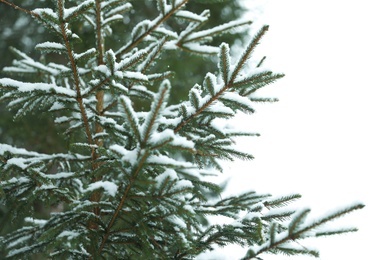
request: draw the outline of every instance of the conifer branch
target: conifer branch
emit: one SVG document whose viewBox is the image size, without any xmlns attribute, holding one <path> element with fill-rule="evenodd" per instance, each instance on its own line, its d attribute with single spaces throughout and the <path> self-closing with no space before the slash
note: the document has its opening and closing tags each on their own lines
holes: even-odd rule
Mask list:
<svg viewBox="0 0 390 260">
<path fill-rule="evenodd" d="M 222 94 L 229 89 L 233 87 L 237 77 L 244 64 L 246 63 L 249 57 L 258 43 L 268 29 L 270 27 L 266 25 L 257 33 L 250 43 L 246 50 L 241 57 L 232 74 L 230 78 L 229 82 L 225 83 L 224 87 L 217 93 L 213 96 L 201 107 L 194 113 L 182 121 L 173 131 L 177 132 L 184 126 L 193 119 L 199 115 L 215 101 L 219 99 Z M 228 60 L 226 56 L 226 46 L 222 44 L 221 49 L 221 59 L 225 59 L 225 61 L 222 61 L 222 65 L 220 65 L 224 80 L 227 79 L 227 74 L 224 70 L 229 68 L 227 68 Z"/>
<path fill-rule="evenodd" d="M 141 71 L 139 72 L 145 73 L 149 67 L 155 60 L 161 52 L 163 48 L 165 43 L 167 42 L 168 38 L 166 37 L 164 37 L 157 45 L 154 51 L 153 50 L 153 54 L 142 67 Z"/>
<path fill-rule="evenodd" d="M 215 101 L 230 87 L 228 86 L 226 86 L 223 88 L 217 93 L 212 97 L 201 107 L 194 113 L 187 118 L 182 121 L 174 130 L 175 134 L 177 132 L 188 123 L 193 119 L 199 115 Z"/>
<path fill-rule="evenodd" d="M 177 5 L 173 5 L 173 8 L 167 13 L 163 16 L 150 28 L 133 42 L 130 43 L 125 46 L 120 50 L 116 53 L 119 58 L 139 44 L 145 37 L 149 35 L 159 26 L 165 21 L 169 18 L 183 6 L 190 0 L 183 0 L 182 2 Z"/>
<path fill-rule="evenodd" d="M 93 93 L 97 90 L 102 87 L 107 83 L 109 82 L 110 78 L 108 77 L 104 79 L 100 82 L 85 93 L 81 96 L 81 98 L 85 98 L 92 94 Z"/>
<path fill-rule="evenodd" d="M 121 70 L 124 71 L 134 66 L 138 63 L 142 61 L 147 56 L 147 52 L 143 51 L 140 51 L 138 56 L 130 62 L 125 65 L 126 66 L 121 67 Z M 82 95 L 82 98 L 84 98 L 95 92 L 98 89 L 102 87 L 110 81 L 111 75 L 110 76 L 104 77 L 101 81 L 86 92 Z"/>
<path fill-rule="evenodd" d="M 145 73 L 149 67 L 154 61 L 156 59 L 163 49 L 164 44 L 167 42 L 168 38 L 166 37 L 164 37 L 157 45 L 157 47 L 152 51 L 153 55 L 150 55 L 148 59 L 149 60 L 146 60 L 145 64 L 142 64 L 140 71 L 141 73 Z M 133 86 L 134 86 L 135 82 L 132 82 L 127 88 L 130 90 Z"/>
<path fill-rule="evenodd" d="M 239 60 L 233 72 L 230 80 L 229 85 L 233 85 L 239 73 L 253 52 L 255 48 L 258 44 L 259 42 L 268 30 L 270 26 L 266 25 L 261 28 L 261 29 L 255 36 L 252 40 Z"/>
<path fill-rule="evenodd" d="M 123 96 L 121 96 L 120 99 L 121 103 L 124 108 L 130 127 L 135 135 L 136 138 L 139 144 L 140 143 L 142 142 L 141 137 L 141 135 L 139 131 L 139 126 L 137 118 L 133 109 L 130 102 L 131 102 L 127 97 Z"/>
<path fill-rule="evenodd" d="M 111 229 L 113 226 L 115 222 L 118 217 L 118 215 L 122 209 L 129 192 L 133 185 L 146 160 L 149 154 L 150 153 L 146 150 L 143 155 L 140 161 L 135 170 L 131 175 L 129 183 L 126 187 L 124 192 L 118 205 L 115 210 L 111 219 L 105 230 L 105 234 L 99 247 L 99 254 L 101 254 L 104 247 L 110 234 Z"/>
<path fill-rule="evenodd" d="M 118 101 L 116 100 L 114 101 L 108 105 L 102 110 L 102 114 L 104 114 L 108 111 L 112 109 L 112 108 L 116 106 Z"/>
<path fill-rule="evenodd" d="M 291 230 L 284 233 L 286 235 L 282 236 L 281 235 L 277 238 L 273 236 L 275 236 L 275 231 L 272 231 L 272 227 L 270 230 L 271 239 L 263 245 L 260 245 L 260 248 L 256 250 L 249 256 L 245 256 L 242 260 L 248 260 L 263 253 L 271 250 L 276 249 L 281 245 L 289 241 L 301 238 L 308 232 L 320 226 L 324 225 L 324 224 L 347 214 L 353 211 L 364 208 L 364 204 L 358 203 L 345 209 L 343 209 L 335 213 L 325 217 L 313 222 L 313 223 L 299 229 L 294 225 L 298 222 L 293 222 L 292 227 L 290 228 L 297 229 L 295 232 L 290 232 Z M 302 217 L 308 213 L 307 210 L 302 212 Z M 353 230 L 346 230 L 349 231 L 355 231 Z"/>
<path fill-rule="evenodd" d="M 76 11 L 72 12 L 72 13 L 67 15 L 66 20 L 68 22 L 75 18 L 79 17 L 80 15 L 88 10 L 93 6 L 93 2 L 87 1 L 83 1 L 83 3 L 78 6 L 77 5 Z"/>
<path fill-rule="evenodd" d="M 88 142 L 89 142 L 91 146 L 92 156 L 93 159 L 95 153 L 95 149 L 92 145 L 93 143 L 92 134 L 89 126 L 89 122 L 87 116 L 81 95 L 80 81 L 78 72 L 76 62 L 73 56 L 72 49 L 67 35 L 65 21 L 64 22 L 63 4 L 63 0 L 58 0 L 57 4 L 59 11 L 60 26 L 62 35 L 67 51 L 68 56 L 73 74 L 73 78 L 75 82 L 75 86 L 77 94 L 77 98 L 76 99 L 79 106 L 83 121 L 86 129 L 86 133 L 88 138 Z"/>
<path fill-rule="evenodd" d="M 142 137 L 143 139 L 141 145 L 146 145 L 158 115 L 165 101 L 167 93 L 169 89 L 169 86 L 167 82 L 163 82 L 159 91 L 158 96 L 159 98 L 156 103 L 153 104 L 150 113 L 152 113 L 152 115 L 149 122 L 145 122 L 146 126 L 147 126 L 144 132 Z"/>
<path fill-rule="evenodd" d="M 206 19 L 205 18 L 203 22 L 191 22 L 187 27 L 185 31 L 180 34 L 180 38 L 177 42 L 176 45 L 180 47 L 183 45 L 183 41 L 197 29 L 204 25 L 207 21 L 207 19 L 210 15 L 210 11 L 208 10 L 204 10 L 200 15 L 201 17 L 205 17 Z"/>
<path fill-rule="evenodd" d="M 183 43 L 184 44 L 190 42 L 196 42 L 205 38 L 214 36 L 226 33 L 232 29 L 242 26 L 247 25 L 252 23 L 252 21 L 248 20 L 245 20 L 241 21 L 233 21 L 226 24 L 224 24 L 217 26 L 213 28 L 198 32 L 196 32 L 189 36 L 189 37 L 182 41 Z"/>
</svg>

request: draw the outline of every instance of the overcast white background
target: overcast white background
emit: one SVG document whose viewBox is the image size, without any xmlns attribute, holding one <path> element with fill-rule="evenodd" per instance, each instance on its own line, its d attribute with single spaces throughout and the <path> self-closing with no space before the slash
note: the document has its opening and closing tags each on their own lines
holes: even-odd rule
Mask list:
<svg viewBox="0 0 390 260">
<path fill-rule="evenodd" d="M 237 142 L 242 149 L 255 155 L 256 159 L 250 162 L 237 162 L 227 165 L 225 176 L 232 175 L 227 193 L 238 193 L 251 189 L 261 193 L 284 194 L 298 191 L 304 197 L 296 206 L 310 206 L 314 216 L 319 216 L 329 210 L 361 200 L 367 205 L 364 209 L 347 216 L 334 224 L 360 227 L 358 233 L 309 241 L 311 245 L 321 250 L 321 260 L 356 259 L 390 259 L 388 251 L 389 217 L 389 172 L 390 126 L 389 122 L 390 110 L 390 64 L 390 3 L 386 0 L 245 0 L 246 5 L 251 7 L 251 17 L 255 19 L 255 27 L 259 28 L 264 24 L 269 24 L 270 28 L 259 47 L 258 58 L 267 55 L 266 68 L 287 74 L 285 78 L 263 90 L 263 95 L 279 97 L 280 103 L 261 105 L 255 116 L 241 117 L 236 122 L 242 127 L 256 130 L 261 133 L 261 138 L 241 139 Z M 239 259 L 244 252 L 236 248 L 227 248 L 220 253 L 222 259 Z M 262 259 L 314 259 L 303 257 L 291 257 L 262 255 Z"/>
</svg>

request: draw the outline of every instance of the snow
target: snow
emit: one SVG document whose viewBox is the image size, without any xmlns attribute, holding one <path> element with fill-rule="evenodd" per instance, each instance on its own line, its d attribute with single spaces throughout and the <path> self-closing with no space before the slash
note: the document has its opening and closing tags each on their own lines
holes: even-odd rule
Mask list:
<svg viewBox="0 0 390 260">
<path fill-rule="evenodd" d="M 191 51 L 193 51 L 197 53 L 206 54 L 216 54 L 219 52 L 219 48 L 214 46 L 201 45 L 198 43 L 186 43 L 182 45 L 184 46 L 183 47 Z"/>
<path fill-rule="evenodd" d="M 22 67 L 7 67 L 3 68 L 4 73 L 5 72 L 16 73 L 35 73 L 36 71 L 35 69 L 28 67 L 20 68 Z"/>
<path fill-rule="evenodd" d="M 122 160 L 130 163 L 133 165 L 135 164 L 138 157 L 139 151 L 140 150 L 136 149 L 130 151 L 123 147 L 123 146 L 116 144 L 114 145 L 112 145 L 108 148 L 111 150 L 122 155 Z"/>
<path fill-rule="evenodd" d="M 156 156 L 158 155 L 152 155 L 147 159 L 147 163 L 152 164 L 162 165 L 178 167 L 193 167 L 193 165 L 191 163 L 187 162 L 181 162 L 166 156 L 162 155 Z"/>
<path fill-rule="evenodd" d="M 29 179 L 25 177 L 15 178 L 17 177 L 12 177 L 12 178 L 6 181 L 1 181 L 0 183 L 1 185 L 15 183 L 20 183 L 18 184 L 30 182 L 30 179 Z"/>
<path fill-rule="evenodd" d="M 108 17 L 110 18 L 104 19 L 102 26 L 104 26 L 114 21 L 118 20 L 122 20 L 123 18 L 123 16 L 119 14 L 115 14 L 115 15 Z"/>
<path fill-rule="evenodd" d="M 163 48 L 166 50 L 176 50 L 178 48 L 177 43 L 179 41 L 175 40 L 169 40 L 171 41 L 167 41 L 164 45 Z"/>
<path fill-rule="evenodd" d="M 96 51 L 96 49 L 95 48 L 91 48 L 84 52 L 79 54 L 75 53 L 73 53 L 74 58 L 77 60 L 83 57 L 83 56 L 90 55 L 94 54 Z"/>
<path fill-rule="evenodd" d="M 183 118 L 181 116 L 179 117 L 171 118 L 161 117 L 160 122 L 160 124 L 167 125 L 167 126 L 171 126 L 175 127 L 179 125 L 179 122 L 180 124 Z"/>
<path fill-rule="evenodd" d="M 123 72 L 121 71 L 115 71 L 114 74 L 115 77 L 119 79 L 123 79 Z"/>
<path fill-rule="evenodd" d="M 117 122 L 112 118 L 107 117 L 103 116 L 99 116 L 98 119 L 99 117 L 99 122 L 103 125 L 110 125 L 114 126 L 117 125 Z M 121 130 L 125 131 L 123 130 L 126 130 L 122 128 Z"/>
<path fill-rule="evenodd" d="M 76 173 L 72 172 L 59 172 L 55 174 L 47 174 L 43 175 L 43 177 L 51 179 L 62 179 L 71 177 Z"/>
<path fill-rule="evenodd" d="M 217 93 L 224 87 L 223 84 L 218 85 L 217 82 L 217 77 L 212 73 L 208 72 L 205 77 L 205 80 L 204 85 L 208 84 L 211 89 L 208 89 L 210 95 L 215 96 L 216 92 Z M 205 83 L 208 81 L 210 81 L 210 84 Z"/>
<path fill-rule="evenodd" d="M 56 123 L 61 123 L 66 122 L 72 119 L 66 116 L 60 116 L 62 117 L 58 117 L 53 121 Z"/>
<path fill-rule="evenodd" d="M 159 14 L 156 18 L 151 21 L 148 21 L 148 28 L 151 28 L 156 26 L 159 22 L 163 20 L 163 18 L 164 18 L 162 14 Z"/>
<path fill-rule="evenodd" d="M 175 185 L 174 189 L 177 190 L 187 189 L 192 188 L 194 187 L 191 181 L 183 179 L 181 180 L 179 180 Z"/>
<path fill-rule="evenodd" d="M 344 205 L 341 207 L 334 207 L 330 210 L 321 214 L 320 216 L 316 216 L 315 218 L 311 217 L 310 219 L 306 220 L 304 224 L 302 224 L 302 228 L 317 224 L 319 219 L 330 219 L 332 220 L 337 219 L 333 216 L 338 216 L 341 212 L 345 212 L 346 209 L 357 209 L 355 208 L 359 205 L 365 204 L 363 202 L 356 200 L 358 201 L 353 202 L 348 205 Z M 332 223 L 333 225 L 333 229 L 337 229 L 337 230 L 345 228 L 345 225 L 339 225 Z M 325 225 L 327 226 L 330 224 L 328 223 Z"/>
<path fill-rule="evenodd" d="M 113 81 L 111 82 L 113 87 L 117 88 L 121 91 L 126 92 L 128 92 L 128 88 L 121 84 L 116 82 L 115 80 L 111 80 Z M 118 77 L 119 73 L 118 75 L 118 70 L 115 74 L 116 77 Z M 122 75 L 123 77 L 123 74 Z"/>
<path fill-rule="evenodd" d="M 180 173 L 182 173 L 186 175 L 188 175 L 192 177 L 200 179 L 202 176 L 203 175 L 209 174 L 209 172 L 205 173 L 205 170 L 200 169 L 196 168 L 191 169 L 191 168 L 189 169 L 180 169 Z"/>
<path fill-rule="evenodd" d="M 28 223 L 32 223 L 41 227 L 43 227 L 47 222 L 47 220 L 41 219 L 36 219 L 31 217 L 27 217 L 23 220 Z"/>
<path fill-rule="evenodd" d="M 133 42 L 144 33 L 151 27 L 150 25 L 151 21 L 146 19 L 138 23 L 134 28 L 131 35 L 131 38 Z M 120 49 L 119 53 L 121 51 Z M 123 46 L 122 48 L 124 48 Z"/>
<path fill-rule="evenodd" d="M 50 107 L 49 111 L 53 111 L 63 109 L 65 107 L 64 104 L 59 102 L 55 101 L 51 107 Z"/>
<path fill-rule="evenodd" d="M 0 79 L 0 84 L 1 86 L 10 87 L 17 89 L 17 91 L 22 92 L 26 92 L 43 91 L 49 93 L 54 93 L 64 95 L 71 97 L 76 97 L 77 95 L 75 91 L 62 87 L 58 86 L 54 84 L 42 83 L 30 83 L 22 82 L 7 78 L 4 78 Z"/>
<path fill-rule="evenodd" d="M 10 165 L 14 165 L 22 169 L 24 169 L 28 167 L 28 165 L 26 163 L 26 159 L 22 158 L 12 158 L 8 160 L 7 159 L 7 164 Z"/>
<path fill-rule="evenodd" d="M 137 51 L 130 56 L 125 58 L 115 65 L 117 70 L 122 70 L 129 66 L 133 62 L 139 60 L 141 57 L 146 55 L 147 53 L 147 51 L 143 49 Z"/>
<path fill-rule="evenodd" d="M 100 72 L 104 74 L 107 78 L 108 77 L 112 74 L 111 73 L 109 69 L 106 65 L 100 65 L 96 67 L 95 70 Z"/>
<path fill-rule="evenodd" d="M 192 206 L 190 205 L 184 205 L 183 208 L 189 212 L 193 214 L 195 214 L 195 212 Z"/>
<path fill-rule="evenodd" d="M 95 1 L 96 0 L 87 0 L 83 2 L 77 6 L 69 8 L 65 8 L 64 13 L 64 18 L 65 20 L 69 19 L 69 17 L 80 11 L 83 8 L 89 5 L 93 6 Z"/>
<path fill-rule="evenodd" d="M 186 229 L 187 227 L 186 223 L 180 218 L 176 216 L 169 216 L 171 217 L 167 218 L 168 220 L 176 226 L 177 226 L 183 229 Z M 177 231 L 179 231 L 178 229 Z"/>
<path fill-rule="evenodd" d="M 43 244 L 42 241 L 41 243 L 37 243 L 33 246 L 26 246 L 21 248 L 10 250 L 12 251 L 8 252 L 7 257 L 11 257 L 17 254 L 19 254 L 30 250 L 34 247 L 40 245 L 38 244 Z"/>
<path fill-rule="evenodd" d="M 253 103 L 249 98 L 241 96 L 238 93 L 234 92 L 224 92 L 221 96 L 222 98 L 238 103 L 242 104 L 246 107 L 248 107 L 254 109 L 253 107 Z"/>
<path fill-rule="evenodd" d="M 55 76 L 56 75 L 58 75 L 59 71 L 55 69 L 45 65 L 39 62 L 28 59 L 29 60 L 21 60 L 20 62 L 26 65 L 31 67 L 48 73 Z"/>
<path fill-rule="evenodd" d="M 148 81 L 148 80 L 147 76 L 143 74 L 140 72 L 134 72 L 128 71 L 124 71 L 123 73 L 123 77 L 125 78 L 139 80 L 144 81 Z"/>
<path fill-rule="evenodd" d="M 186 19 L 191 21 L 204 22 L 207 20 L 207 17 L 202 16 L 186 10 L 180 10 L 174 14 L 176 15 L 174 16 L 181 18 Z"/>
<path fill-rule="evenodd" d="M 115 197 L 116 193 L 117 193 L 118 187 L 115 183 L 108 181 L 96 181 L 98 182 L 91 183 L 88 187 L 88 188 L 83 191 L 93 191 L 102 188 L 107 192 L 110 196 Z"/>
<path fill-rule="evenodd" d="M 109 12 L 105 13 L 106 16 L 110 16 L 117 13 L 121 13 L 133 7 L 132 6 L 130 3 L 125 3 L 121 5 L 120 5 L 117 7 L 110 10 Z M 92 0 L 94 1 L 96 0 Z"/>
<path fill-rule="evenodd" d="M 191 141 L 186 139 L 186 138 L 174 133 L 175 132 L 171 129 L 165 129 L 164 131 L 160 132 L 154 132 L 150 137 L 148 141 L 151 146 L 158 143 L 164 142 L 164 140 L 169 141 L 167 140 L 172 139 L 169 143 L 170 145 L 174 146 L 178 146 L 191 149 L 195 147 L 195 144 Z M 165 120 L 162 121 L 165 123 Z"/>
<path fill-rule="evenodd" d="M 215 27 L 213 28 L 197 32 L 192 33 L 188 38 L 186 38 L 185 42 L 195 41 L 206 37 L 214 35 L 222 31 L 223 31 L 227 30 L 231 32 L 232 29 L 237 30 L 237 27 L 239 27 L 246 24 L 250 24 L 252 22 L 251 21 L 246 19 L 242 19 L 240 20 L 232 21 Z"/>
<path fill-rule="evenodd" d="M 191 141 L 184 137 L 180 136 L 177 134 L 175 134 L 175 137 L 171 143 L 172 146 L 177 146 L 181 147 L 188 148 L 192 149 L 195 148 L 195 144 Z"/>
<path fill-rule="evenodd" d="M 45 43 L 40 43 L 36 45 L 36 48 L 39 49 L 56 49 L 60 51 L 65 50 L 66 50 L 66 47 L 62 44 L 54 42 L 43 42 Z"/>
<path fill-rule="evenodd" d="M 24 242 L 32 237 L 31 233 L 30 235 L 22 236 L 17 239 L 14 241 L 10 243 L 5 247 L 7 248 L 11 248 L 18 245 L 19 244 L 23 243 Z"/>
<path fill-rule="evenodd" d="M 154 180 L 156 181 L 157 187 L 161 187 L 162 184 L 165 179 L 169 178 L 171 181 L 174 180 L 178 179 L 177 173 L 172 169 L 166 169 L 163 173 L 157 176 Z"/>
<path fill-rule="evenodd" d="M 32 11 L 32 12 L 37 14 L 41 16 L 46 15 L 50 16 L 55 19 L 58 20 L 58 16 L 57 15 L 52 9 L 48 8 L 37 8 L 33 10 Z"/>
<path fill-rule="evenodd" d="M 59 237 L 67 237 L 68 240 L 71 240 L 76 237 L 80 235 L 80 233 L 72 231 L 70 231 L 64 230 L 66 231 L 62 231 L 58 236 Z"/>
<path fill-rule="evenodd" d="M 155 33 L 160 33 L 165 35 L 171 38 L 177 39 L 178 37 L 177 33 L 173 31 L 167 29 L 163 27 L 159 27 L 154 30 Z"/>
<path fill-rule="evenodd" d="M 50 62 L 46 65 L 50 68 L 53 68 L 62 72 L 68 72 L 72 70 L 68 67 L 64 65 Z M 79 72 L 81 73 L 83 69 L 81 67 Z M 53 83 L 55 81 L 54 77 L 53 79 Z"/>
<path fill-rule="evenodd" d="M 42 185 L 38 187 L 37 190 L 48 190 L 57 189 L 58 187 L 54 185 Z"/>
<path fill-rule="evenodd" d="M 0 155 L 4 155 L 7 152 L 9 152 L 13 154 L 23 155 L 32 156 L 37 156 L 41 155 L 39 153 L 27 151 L 26 149 L 22 148 L 18 148 L 5 144 L 0 144 Z"/>
<path fill-rule="evenodd" d="M 251 220 L 256 218 L 260 219 L 262 218 L 262 214 L 259 212 L 250 212 L 246 214 L 243 218 L 243 220 Z"/>
<path fill-rule="evenodd" d="M 128 153 L 129 151 L 123 146 L 116 144 L 112 145 L 108 148 L 111 150 L 122 155 L 124 155 Z"/>
<path fill-rule="evenodd" d="M 235 115 L 234 111 L 230 108 L 225 106 L 224 104 L 219 101 L 214 101 L 211 105 L 206 108 L 205 110 L 210 112 L 211 113 L 220 113 L 230 115 L 230 116 L 234 116 Z"/>
</svg>

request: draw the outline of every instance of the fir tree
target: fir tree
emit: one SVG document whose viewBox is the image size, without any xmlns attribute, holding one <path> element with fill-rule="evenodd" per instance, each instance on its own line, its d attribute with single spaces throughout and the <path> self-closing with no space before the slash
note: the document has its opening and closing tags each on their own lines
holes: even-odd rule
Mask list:
<svg viewBox="0 0 390 260">
<path fill-rule="evenodd" d="M 191 259 L 218 246 L 238 244 L 249 249 L 244 259 L 258 258 L 264 253 L 319 256 L 318 251 L 304 247 L 297 247 L 293 242 L 301 239 L 357 231 L 354 227 L 334 230 L 322 228 L 326 223 L 362 207 L 360 203 L 343 208 L 314 221 L 306 221 L 310 209 L 294 210 L 285 207 L 291 202 L 299 198 L 299 193 L 278 197 L 250 192 L 226 198 L 210 199 L 209 192 L 219 194 L 221 187 L 208 181 L 208 176 L 222 172 L 221 160 L 252 159 L 251 155 L 234 148 L 235 137 L 258 135 L 221 126 L 215 121 L 231 119 L 239 111 L 254 113 L 254 102 L 273 102 L 277 99 L 259 97 L 258 93 L 261 88 L 281 78 L 283 74 L 262 69 L 263 58 L 257 67 L 249 67 L 248 60 L 268 29 L 265 25 L 252 39 L 233 64 L 228 43 L 222 43 L 217 47 L 209 43 L 216 37 L 251 23 L 244 20 L 233 21 L 209 28 L 205 27 L 210 13 L 206 10 L 197 14 L 185 9 L 188 0 L 155 0 L 156 16 L 141 20 L 125 34 L 115 31 L 115 24 L 123 19 L 123 14 L 132 10 L 131 1 L 121 0 L 54 0 L 44 8 L 29 10 L 5 0 L 0 1 L 30 15 L 56 37 L 56 41 L 44 41 L 34 47 L 43 54 L 38 61 L 20 50 L 12 49 L 17 59 L 2 71 L 13 78 L 0 78 L 0 100 L 17 111 L 15 117 L 23 117 L 33 113 L 49 113 L 56 124 L 67 126 L 64 135 L 70 143 L 63 153 L 41 153 L 0 143 L 1 201 L 14 211 L 14 220 L 31 211 L 35 202 L 43 203 L 51 213 L 41 219 L 36 216 L 24 217 L 24 225 L 0 238 L 1 253 L 4 258 L 18 258 L 38 255 L 43 258 L 65 259 Z M 190 88 L 187 100 L 177 103 L 172 102 L 170 97 L 180 85 L 171 84 L 174 75 L 182 71 L 160 70 L 169 67 L 169 56 L 182 50 L 196 55 L 217 56 L 217 71 L 208 71 L 202 80 Z M 232 219 L 231 223 L 210 225 L 207 221 L 207 216 L 224 216 Z M 95 42 L 83 41 L 82 29 L 94 31 Z M 120 47 L 112 49 L 108 40 L 120 36 Z M 172 26 L 175 22 L 185 26 Z M 183 66 L 191 66 L 184 61 Z"/>
</svg>

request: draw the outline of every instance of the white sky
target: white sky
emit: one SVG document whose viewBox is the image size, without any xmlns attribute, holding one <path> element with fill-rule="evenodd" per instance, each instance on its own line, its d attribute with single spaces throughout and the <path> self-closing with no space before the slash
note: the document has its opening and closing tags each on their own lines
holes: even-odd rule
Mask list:
<svg viewBox="0 0 390 260">
<path fill-rule="evenodd" d="M 227 193 L 238 193 L 252 189 L 260 193 L 284 194 L 292 192 L 300 192 L 304 197 L 296 206 L 310 206 L 314 216 L 356 201 L 362 201 L 366 204 L 365 208 L 350 215 L 334 224 L 360 227 L 358 233 L 310 241 L 321 253 L 321 260 L 355 259 L 384 259 L 389 256 L 387 245 L 390 229 L 387 219 L 390 212 L 387 201 L 390 195 L 389 182 L 385 177 L 389 175 L 390 123 L 389 63 L 390 59 L 390 1 L 378 0 L 244 0 L 251 8 L 256 28 L 269 23 L 270 29 L 259 48 L 258 58 L 267 55 L 266 67 L 286 74 L 285 78 L 263 90 L 264 96 L 278 97 L 281 101 L 275 104 L 260 105 L 256 116 L 240 117 L 236 122 L 247 129 L 256 129 L 262 136 L 256 139 L 238 139 L 241 150 L 250 151 L 257 158 L 250 162 L 237 162 L 228 165 L 226 172 L 233 175 Z M 236 248 L 227 248 L 223 259 L 239 259 L 243 252 Z M 262 255 L 264 260 L 279 259 L 315 259 L 303 257 L 291 257 Z"/>
</svg>

